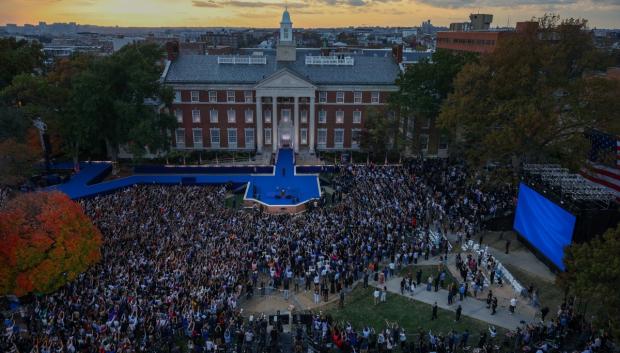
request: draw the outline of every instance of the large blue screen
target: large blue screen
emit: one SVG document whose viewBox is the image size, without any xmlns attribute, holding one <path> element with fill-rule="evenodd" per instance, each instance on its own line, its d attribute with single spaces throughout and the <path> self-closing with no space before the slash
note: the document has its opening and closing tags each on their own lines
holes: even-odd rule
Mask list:
<svg viewBox="0 0 620 353">
<path fill-rule="evenodd" d="M 560 269 L 564 270 L 565 267 L 563 263 L 564 247 L 571 243 L 576 217 L 552 202 L 523 183 L 519 186 L 518 200 L 514 224 L 514 229 Z"/>
</svg>

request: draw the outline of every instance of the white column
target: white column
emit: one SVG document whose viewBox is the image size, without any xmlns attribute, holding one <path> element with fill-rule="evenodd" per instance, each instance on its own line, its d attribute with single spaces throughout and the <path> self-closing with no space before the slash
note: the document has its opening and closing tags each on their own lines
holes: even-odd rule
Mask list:
<svg viewBox="0 0 620 353">
<path fill-rule="evenodd" d="M 272 97 L 272 145 L 274 154 L 277 151 L 279 142 L 278 137 L 278 124 L 277 103 L 277 97 L 273 96 L 275 97 Z"/>
<path fill-rule="evenodd" d="M 294 149 L 295 153 L 299 153 L 299 145 L 300 141 L 299 136 L 299 97 L 295 96 L 294 99 L 294 125 L 293 129 L 294 133 L 293 141 L 294 145 Z"/>
<path fill-rule="evenodd" d="M 314 153 L 315 141 L 315 99 L 314 95 L 310 97 L 309 122 L 309 149 L 310 153 Z"/>
<path fill-rule="evenodd" d="M 256 137 L 257 153 L 262 153 L 263 145 L 263 132 L 262 109 L 262 97 L 257 96 L 256 99 Z"/>
</svg>

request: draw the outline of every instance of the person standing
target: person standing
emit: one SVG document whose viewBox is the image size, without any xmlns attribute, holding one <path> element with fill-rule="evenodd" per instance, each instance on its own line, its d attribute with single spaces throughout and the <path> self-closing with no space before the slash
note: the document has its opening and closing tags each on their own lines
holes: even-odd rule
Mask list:
<svg viewBox="0 0 620 353">
<path fill-rule="evenodd" d="M 384 303 L 386 302 L 387 296 L 387 288 L 388 287 L 384 286 L 383 291 L 381 293 L 381 302 Z"/>
<path fill-rule="evenodd" d="M 541 310 L 541 319 L 544 323 L 546 316 L 547 316 L 549 312 L 549 308 L 547 307 L 543 307 Z"/>
<path fill-rule="evenodd" d="M 463 348 L 467 347 L 469 335 L 469 330 L 467 329 L 466 328 L 461 337 L 461 341 L 460 344 L 461 348 Z"/>
<path fill-rule="evenodd" d="M 505 254 L 509 254 L 509 250 L 511 243 L 511 242 L 509 238 L 506 242 L 505 249 Z"/>
<path fill-rule="evenodd" d="M 421 284 L 422 275 L 422 271 L 423 270 L 419 269 L 418 270 L 416 273 L 416 284 L 419 285 Z"/>
<path fill-rule="evenodd" d="M 374 303 L 376 306 L 379 302 L 380 294 L 379 288 L 375 288 L 374 292 L 373 293 Z"/>
<path fill-rule="evenodd" d="M 490 314 L 495 315 L 496 313 L 496 308 L 497 310 L 498 302 L 497 297 L 493 297 L 491 306 L 492 310 L 492 313 Z"/>
<path fill-rule="evenodd" d="M 513 296 L 510 301 L 510 304 L 509 309 L 511 314 L 514 314 L 515 312 L 516 307 L 517 303 L 517 299 Z"/>
<path fill-rule="evenodd" d="M 339 306 L 340 308 L 344 308 L 345 295 L 344 290 L 343 288 L 340 292 L 339 297 Z"/>
<path fill-rule="evenodd" d="M 456 310 L 456 316 L 455 320 L 456 322 L 460 321 L 460 318 L 462 313 L 462 309 L 461 305 L 459 305 Z"/>
<path fill-rule="evenodd" d="M 437 313 L 438 313 L 438 309 L 437 302 L 435 302 L 432 308 L 432 316 L 431 320 L 434 320 L 438 318 Z"/>
</svg>

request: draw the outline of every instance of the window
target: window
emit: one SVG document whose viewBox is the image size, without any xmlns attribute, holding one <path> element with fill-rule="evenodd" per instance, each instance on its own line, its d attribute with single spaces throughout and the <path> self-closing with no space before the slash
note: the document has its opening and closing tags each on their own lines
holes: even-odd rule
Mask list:
<svg viewBox="0 0 620 353">
<path fill-rule="evenodd" d="M 236 121 L 236 111 L 233 109 L 229 109 L 227 113 L 227 119 L 228 123 L 235 123 Z"/>
<path fill-rule="evenodd" d="M 343 147 L 344 139 L 344 129 L 335 129 L 334 132 L 334 139 L 335 147 L 337 148 L 341 148 Z"/>
<path fill-rule="evenodd" d="M 419 137 L 420 146 L 420 150 L 426 152 L 428 149 L 429 136 L 425 134 L 421 134 Z"/>
<path fill-rule="evenodd" d="M 323 91 L 319 92 L 319 103 L 327 103 L 327 93 L 326 91 Z"/>
<path fill-rule="evenodd" d="M 337 111 L 336 114 L 336 123 L 339 124 L 343 124 L 344 122 L 344 111 Z"/>
<path fill-rule="evenodd" d="M 380 101 L 380 93 L 376 91 L 374 91 L 373 93 L 372 91 L 371 102 L 373 104 L 378 104 Z"/>
<path fill-rule="evenodd" d="M 280 119 L 284 122 L 289 122 L 291 118 L 291 110 L 289 109 L 282 109 L 281 112 L 282 119 Z"/>
<path fill-rule="evenodd" d="M 174 102 L 182 102 L 182 100 L 181 91 L 177 91 L 179 90 L 175 91 L 174 90 L 175 95 Z"/>
<path fill-rule="evenodd" d="M 199 91 L 191 91 L 191 102 L 199 102 Z"/>
<path fill-rule="evenodd" d="M 362 103 L 362 92 L 360 91 L 355 91 L 354 94 L 354 103 L 358 103 L 356 104 Z"/>
<path fill-rule="evenodd" d="M 185 147 L 185 129 L 181 128 L 177 129 L 176 130 L 176 143 L 177 147 Z"/>
<path fill-rule="evenodd" d="M 235 128 L 229 128 L 228 131 L 228 147 L 231 148 L 236 148 L 237 146 L 237 129 Z"/>
<path fill-rule="evenodd" d="M 218 101 L 217 96 L 217 91 L 209 91 L 209 102 L 216 103 Z"/>
<path fill-rule="evenodd" d="M 272 119 L 272 117 L 271 110 L 268 109 L 264 111 L 264 117 L 265 123 L 271 123 Z"/>
<path fill-rule="evenodd" d="M 218 128 L 211 128 L 210 131 L 211 147 L 212 147 L 216 148 L 220 146 L 220 129 Z"/>
<path fill-rule="evenodd" d="M 183 114 L 182 110 L 178 109 L 176 110 L 175 111 L 175 115 L 178 123 L 183 123 Z"/>
<path fill-rule="evenodd" d="M 300 144 L 305 145 L 307 144 L 308 131 L 306 128 L 302 128 L 301 130 L 300 128 Z"/>
<path fill-rule="evenodd" d="M 249 109 L 245 111 L 245 123 L 252 123 L 253 121 L 253 111 Z"/>
<path fill-rule="evenodd" d="M 340 91 L 338 92 L 337 93 L 337 97 L 336 102 L 339 103 L 344 103 L 344 92 Z"/>
<path fill-rule="evenodd" d="M 327 130 L 325 129 L 318 129 L 317 142 L 318 145 L 323 145 L 321 146 L 325 147 L 327 140 Z"/>
<path fill-rule="evenodd" d="M 351 142 L 352 146 L 350 147 L 355 148 L 359 148 L 360 143 L 361 139 L 361 129 L 352 129 Z"/>
<path fill-rule="evenodd" d="M 321 124 L 325 124 L 327 121 L 327 112 L 325 110 L 321 110 L 320 112 L 319 110 L 319 121 L 317 121 Z"/>
<path fill-rule="evenodd" d="M 203 146 L 203 142 L 202 129 L 200 128 L 194 128 L 193 130 L 192 128 L 193 134 L 193 140 L 194 148 L 202 148 Z"/>
<path fill-rule="evenodd" d="M 308 121 L 308 111 L 306 110 L 301 110 L 300 115 L 301 123 L 307 123 Z"/>
<path fill-rule="evenodd" d="M 267 144 L 272 144 L 272 132 L 271 128 L 265 128 L 264 131 L 264 143 Z"/>
<path fill-rule="evenodd" d="M 235 103 L 235 91 L 227 91 L 227 102 L 230 103 Z"/>
<path fill-rule="evenodd" d="M 218 123 L 218 111 L 216 110 L 211 110 L 210 113 L 210 123 Z"/>
<path fill-rule="evenodd" d="M 247 128 L 244 130 L 245 136 L 244 135 L 245 147 L 247 148 L 253 148 L 254 146 L 254 129 L 252 128 Z"/>
<path fill-rule="evenodd" d="M 441 135 L 439 139 L 439 144 L 438 148 L 441 150 L 445 150 L 448 149 L 448 136 L 444 135 Z"/>
<path fill-rule="evenodd" d="M 431 122 L 430 118 L 422 118 L 422 123 L 421 128 L 425 129 L 429 129 L 431 124 Z"/>
<path fill-rule="evenodd" d="M 253 103 L 253 95 L 252 91 L 245 91 L 244 94 L 245 103 Z"/>
<path fill-rule="evenodd" d="M 192 112 L 192 122 L 195 123 L 200 123 L 201 121 L 201 117 L 200 110 L 198 109 L 193 109 Z"/>
<path fill-rule="evenodd" d="M 361 124 L 361 119 L 362 115 L 361 111 L 354 111 L 353 114 L 353 123 L 356 124 Z"/>
</svg>

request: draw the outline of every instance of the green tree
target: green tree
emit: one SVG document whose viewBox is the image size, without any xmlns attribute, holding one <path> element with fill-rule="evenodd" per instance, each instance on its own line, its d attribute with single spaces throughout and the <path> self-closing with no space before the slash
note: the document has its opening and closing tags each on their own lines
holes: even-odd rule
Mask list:
<svg viewBox="0 0 620 353">
<path fill-rule="evenodd" d="M 557 162 L 576 169 L 584 162 L 587 143 L 584 137 L 584 131 L 592 127 L 617 134 L 620 120 L 620 83 L 587 74 L 592 70 L 601 69 L 608 64 L 609 56 L 594 47 L 591 33 L 585 28 L 586 22 L 572 19 L 558 24 L 557 17 L 545 16 L 540 21 L 540 30 L 535 32 L 518 33 L 500 42 L 494 53 L 480 57 L 479 61 L 465 65 L 454 81 L 454 93 L 449 95 L 442 105 L 439 120 L 440 126 L 449 130 L 455 140 L 465 151 L 466 157 L 479 166 L 491 160 L 512 166 L 513 171 L 517 173 L 522 162 Z"/>
<path fill-rule="evenodd" d="M 117 159 L 119 145 L 128 145 L 132 151 L 146 152 L 145 147 L 152 151 L 165 150 L 169 144 L 167 132 L 177 124 L 173 116 L 158 109 L 158 105 L 145 105 L 146 101 L 160 102 L 166 106 L 170 106 L 173 96 L 171 90 L 163 86 L 158 80 L 162 69 L 160 64 L 163 53 L 160 47 L 154 44 L 139 44 L 125 47 L 110 57 L 95 60 L 89 69 L 81 73 L 72 81 L 73 87 L 70 101 L 73 116 L 78 120 L 73 121 L 74 140 L 78 135 L 81 141 L 104 142 L 109 156 L 113 160 Z"/>
<path fill-rule="evenodd" d="M 472 54 L 460 54 L 443 50 L 439 50 L 433 54 L 432 60 L 423 60 L 419 63 L 408 67 L 404 74 L 400 75 L 396 82 L 400 90 L 390 96 L 390 103 L 399 113 L 400 120 L 399 124 L 400 130 L 399 139 L 406 145 L 412 147 L 415 152 L 418 148 L 415 140 L 406 136 L 415 136 L 409 132 L 414 128 L 412 119 L 430 119 L 434 121 L 439 113 L 441 104 L 452 91 L 454 78 L 466 63 L 475 61 L 476 56 Z"/>
<path fill-rule="evenodd" d="M 12 138 L 11 138 L 0 141 L 0 185 L 11 186 L 17 186 L 25 182 L 31 175 L 34 168 L 34 164 L 39 157 L 37 153 L 25 143 L 19 142 Z"/>
<path fill-rule="evenodd" d="M 396 150 L 395 142 L 395 138 L 397 131 L 397 122 L 394 114 L 388 114 L 383 110 L 375 108 L 371 108 L 366 111 L 366 117 L 360 139 L 360 143 L 361 147 L 373 155 L 375 159 L 382 157 L 386 154 Z"/>
<path fill-rule="evenodd" d="M 593 316 L 593 321 L 603 328 L 610 330 L 613 337 L 620 337 L 620 297 L 617 292 L 620 279 L 620 236 L 620 225 L 616 228 L 611 228 L 601 236 L 583 244 L 573 244 L 566 248 L 564 263 L 567 269 L 559 278 L 559 284 L 572 294 L 585 301 L 589 311 Z"/>
<path fill-rule="evenodd" d="M 25 40 L 16 41 L 13 36 L 8 38 L 0 38 L 0 90 L 7 86 L 12 82 L 14 77 L 23 73 L 32 73 L 37 69 L 43 69 L 43 57 L 42 46 L 37 42 L 29 42 Z"/>
</svg>

